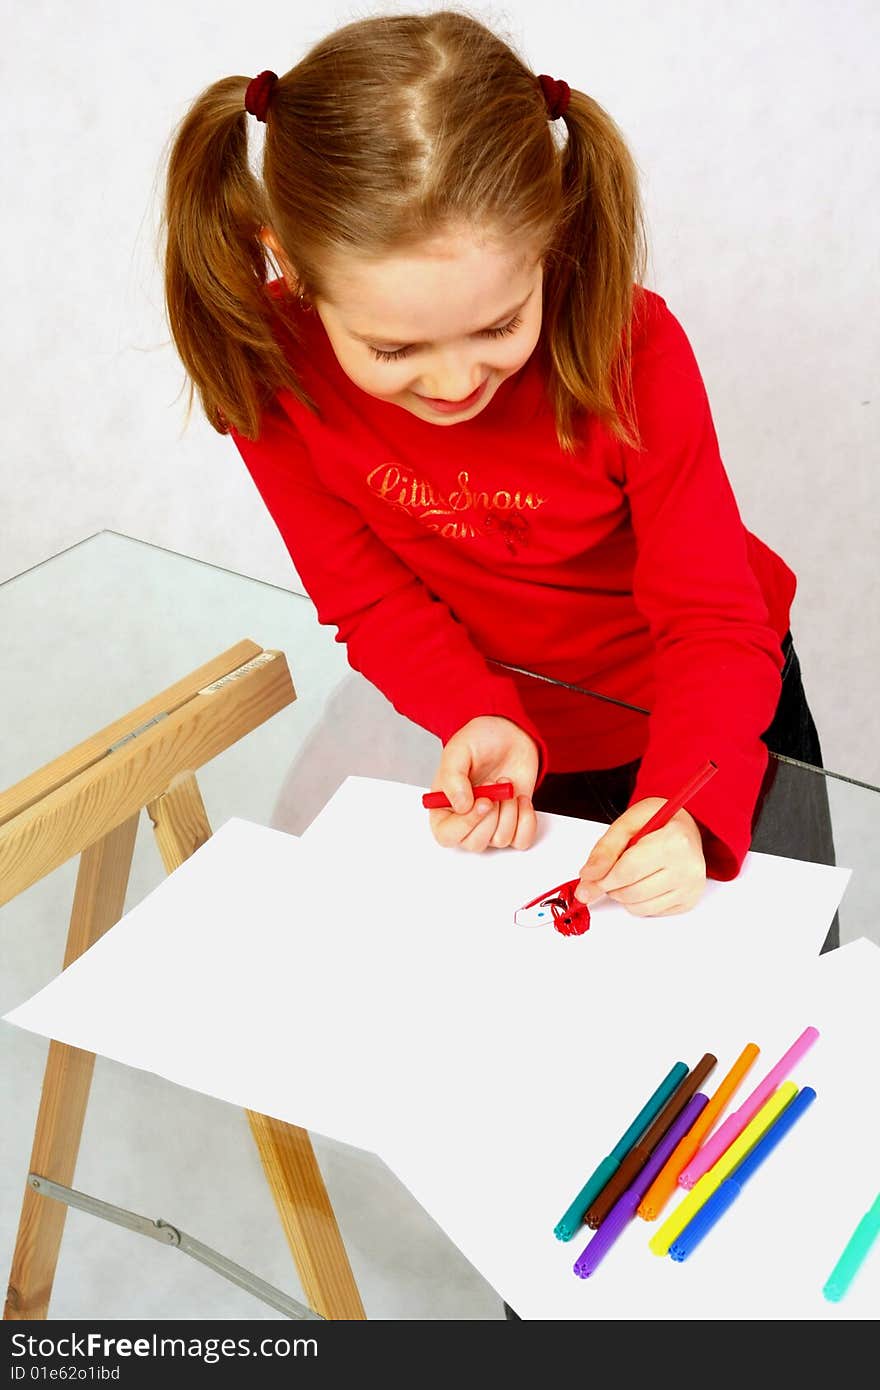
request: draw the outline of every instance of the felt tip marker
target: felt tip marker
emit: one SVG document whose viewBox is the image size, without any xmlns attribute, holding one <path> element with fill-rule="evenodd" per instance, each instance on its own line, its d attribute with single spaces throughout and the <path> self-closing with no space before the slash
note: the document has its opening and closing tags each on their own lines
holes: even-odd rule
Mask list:
<svg viewBox="0 0 880 1390">
<path fill-rule="evenodd" d="M 847 1291 L 854 1277 L 866 1259 L 870 1249 L 880 1234 L 880 1193 L 878 1193 L 871 1207 L 860 1220 L 822 1289 L 825 1299 L 836 1303 L 841 1300 Z"/>
<path fill-rule="evenodd" d="M 509 782 L 499 782 L 499 783 L 483 785 L 472 787 L 474 799 L 484 798 L 494 802 L 498 802 L 513 798 L 514 793 L 513 784 Z M 422 806 L 428 809 L 451 809 L 451 804 L 445 792 L 439 791 L 432 791 L 422 794 Z"/>
<path fill-rule="evenodd" d="M 630 848 L 650 833 L 665 826 L 679 810 L 683 809 L 696 793 L 714 776 L 718 769 L 715 761 L 707 760 L 705 764 L 652 816 L 648 822 L 631 836 L 626 847 Z"/>
</svg>

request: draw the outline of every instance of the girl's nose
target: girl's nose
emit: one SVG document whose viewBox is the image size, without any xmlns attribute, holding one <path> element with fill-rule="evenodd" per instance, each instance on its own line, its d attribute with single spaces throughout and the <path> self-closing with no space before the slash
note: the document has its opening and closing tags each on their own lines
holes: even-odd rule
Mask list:
<svg viewBox="0 0 880 1390">
<path fill-rule="evenodd" d="M 468 375 L 446 373 L 423 378 L 422 394 L 433 399 L 451 402 L 456 402 L 464 400 L 471 396 L 484 382 L 486 373 L 475 372 Z"/>
<path fill-rule="evenodd" d="M 457 402 L 467 399 L 481 386 L 488 373 L 484 367 L 473 366 L 468 362 L 460 359 L 457 361 L 450 355 L 435 359 L 434 369 L 430 375 L 426 373 L 422 378 L 423 384 L 420 388 L 421 393 L 430 398 L 450 402 Z"/>
</svg>

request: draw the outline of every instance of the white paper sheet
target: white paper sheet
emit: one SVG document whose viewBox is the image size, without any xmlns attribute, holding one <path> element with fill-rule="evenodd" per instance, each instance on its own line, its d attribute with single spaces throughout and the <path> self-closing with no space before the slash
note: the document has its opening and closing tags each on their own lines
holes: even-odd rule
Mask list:
<svg viewBox="0 0 880 1390">
<path fill-rule="evenodd" d="M 832 1066 L 822 1088 L 851 1102 L 858 1075 L 846 1071 L 847 1050 L 858 1022 L 834 996 L 809 1018 L 801 970 L 826 966 L 815 957 L 848 880 L 848 871 L 752 854 L 734 883 L 710 884 L 698 909 L 678 917 L 640 921 L 612 902 L 596 904 L 588 934 L 566 939 L 551 928 L 515 928 L 512 912 L 534 895 L 574 875 L 604 826 L 542 815 L 540 840 L 529 852 L 494 851 L 479 856 L 439 849 L 431 836 L 418 788 L 351 777 L 301 838 L 233 819 L 68 970 L 6 1018 L 13 1023 L 142 1068 L 235 1104 L 279 1117 L 381 1154 L 475 1264 L 524 1317 L 582 1317 L 605 1298 L 604 1317 L 655 1316 L 621 1301 L 629 1266 L 664 1264 L 624 1239 L 586 1287 L 569 1270 L 579 1249 L 556 1241 L 551 1228 L 585 1179 L 676 1059 L 691 1065 L 707 1050 L 719 1056 L 715 1085 L 747 1040 L 757 1042 L 768 1065 L 810 1021 L 823 1029 L 822 1050 L 838 1060 L 845 1087 Z M 648 1302 L 669 1287 L 667 1316 L 743 1316 L 742 1270 L 735 1264 L 718 1276 L 732 1311 L 693 1312 L 705 1289 L 698 1278 L 682 1305 L 683 1281 L 631 1285 Z"/>
<path fill-rule="evenodd" d="M 368 933 L 353 933 L 345 950 L 322 914 L 334 891 L 315 892 L 311 908 L 300 907 L 300 842 L 294 837 L 236 818 L 225 825 L 82 956 L 29 1001 L 5 1016 L 13 1023 L 156 1074 L 228 1102 L 262 1112 L 372 1150 L 376 1136 L 371 1114 L 371 1095 L 381 1080 L 357 1038 L 365 970 L 359 947 L 371 948 Z"/>
<path fill-rule="evenodd" d="M 737 878 L 727 884 L 710 881 L 696 909 L 669 918 L 639 919 L 607 898 L 593 905 L 591 930 L 581 938 L 565 938 L 554 930 L 514 928 L 513 911 L 545 890 L 574 877 L 607 825 L 539 813 L 539 836 L 528 852 L 489 850 L 480 855 L 442 848 L 433 840 L 417 787 L 355 776 L 346 781 L 301 838 L 311 862 L 323 864 L 354 900 L 368 905 L 372 919 L 378 912 L 384 940 L 396 936 L 399 947 L 412 935 L 430 952 L 431 968 L 448 968 L 461 980 L 461 961 L 478 962 L 488 982 L 499 970 L 512 971 L 530 986 L 533 970 L 540 970 L 548 995 L 559 991 L 559 971 L 565 971 L 567 989 L 611 981 L 614 970 L 627 971 L 627 987 L 642 980 L 650 988 L 686 986 L 705 971 L 747 973 L 763 969 L 773 959 L 784 965 L 816 957 L 850 877 L 851 870 L 749 853 Z M 411 911 L 384 910 L 408 902 Z M 603 1007 L 602 999 L 591 999 L 590 1008 Z"/>
</svg>

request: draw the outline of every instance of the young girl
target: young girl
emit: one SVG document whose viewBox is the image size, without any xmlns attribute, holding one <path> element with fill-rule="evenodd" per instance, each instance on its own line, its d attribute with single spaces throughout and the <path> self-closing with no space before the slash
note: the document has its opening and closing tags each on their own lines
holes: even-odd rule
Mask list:
<svg viewBox="0 0 880 1390">
<path fill-rule="evenodd" d="M 691 908 L 709 877 L 734 878 L 748 848 L 769 750 L 822 763 L 788 627 L 796 580 L 784 561 L 744 527 L 723 466 L 701 375 L 684 331 L 662 298 L 642 287 L 644 244 L 634 163 L 615 124 L 590 96 L 530 69 L 509 45 L 464 13 L 443 12 L 364 19 L 334 31 L 285 74 L 225 78 L 201 93 L 179 127 L 170 154 L 165 208 L 166 300 L 173 339 L 210 422 L 233 438 L 324 624 L 334 624 L 352 662 L 402 713 L 442 740 L 434 787 L 446 791 L 452 809 L 430 812 L 437 841 L 473 850 L 531 845 L 537 808 L 612 821 L 582 867 L 578 896 L 590 903 L 606 892 L 638 916 L 664 916 Z M 710 757 L 719 771 L 668 825 L 626 850 L 627 840 Z M 261 183 L 248 165 L 248 121 L 266 123 Z M 497 803 L 473 797 L 472 786 L 510 778 L 516 797 Z"/>
</svg>

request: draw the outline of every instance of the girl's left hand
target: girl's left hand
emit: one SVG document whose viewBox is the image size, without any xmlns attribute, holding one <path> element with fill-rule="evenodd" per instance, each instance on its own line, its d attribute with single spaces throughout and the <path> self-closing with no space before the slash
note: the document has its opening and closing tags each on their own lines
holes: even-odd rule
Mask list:
<svg viewBox="0 0 880 1390">
<path fill-rule="evenodd" d="M 580 882 L 574 896 L 589 905 L 605 894 L 625 906 L 631 914 L 642 917 L 671 915 L 687 911 L 697 903 L 705 887 L 706 869 L 699 827 L 693 817 L 683 808 L 673 815 L 667 825 L 647 835 L 631 848 L 626 850 L 627 841 L 666 803 L 663 798 L 646 798 L 630 806 L 609 828 L 597 842 L 580 872 Z"/>
</svg>

